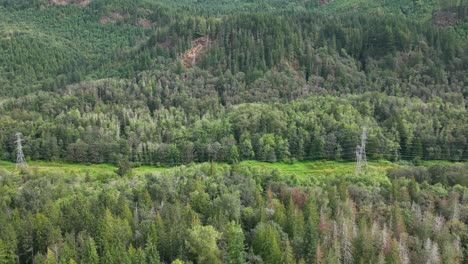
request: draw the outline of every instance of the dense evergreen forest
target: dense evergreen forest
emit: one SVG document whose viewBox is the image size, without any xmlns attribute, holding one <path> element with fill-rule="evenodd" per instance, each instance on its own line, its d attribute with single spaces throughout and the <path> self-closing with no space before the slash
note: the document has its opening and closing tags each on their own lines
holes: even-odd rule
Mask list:
<svg viewBox="0 0 468 264">
<path fill-rule="evenodd" d="M 307 263 L 466 263 L 468 259 L 468 117 L 468 2 L 464 0 L 55 0 L 0 0 L 0 161 L 16 161 L 15 133 L 24 135 L 23 150 L 27 161 L 94 164 L 107 163 L 116 165 L 115 173 L 94 172 L 86 175 L 41 171 L 35 168 L 11 170 L 0 167 L 0 264 L 58 263 L 62 264 L 161 263 L 298 264 Z M 253 160 L 284 165 L 327 160 L 335 164 L 356 159 L 356 145 L 361 144 L 363 127 L 367 129 L 366 159 L 395 165 L 389 170 L 370 170 L 359 173 L 338 172 L 306 177 L 250 165 L 240 161 Z M 132 174 L 132 168 L 142 165 L 174 167 L 141 175 Z"/>
<path fill-rule="evenodd" d="M 362 127 L 369 127 L 369 158 L 390 160 L 439 159 L 458 161 L 468 160 L 468 118 L 465 101 L 468 95 L 468 42 L 465 34 L 467 6 L 457 0 L 442 5 L 438 2 L 401 4 L 357 5 L 355 13 L 339 12 L 340 3 L 349 5 L 352 1 L 286 1 L 240 1 L 238 5 L 212 1 L 107 1 L 4 1 L 1 6 L 0 73 L 0 159 L 15 160 L 14 135 L 18 130 L 25 135 L 25 153 L 28 159 L 63 160 L 75 162 L 115 163 L 124 158 L 138 163 L 174 165 L 193 162 L 255 159 L 265 161 L 288 161 L 317 159 L 352 160 Z M 446 19 L 441 13 L 454 19 L 450 25 L 441 26 Z M 406 6 L 405 13 L 396 12 L 396 6 Z"/>
</svg>

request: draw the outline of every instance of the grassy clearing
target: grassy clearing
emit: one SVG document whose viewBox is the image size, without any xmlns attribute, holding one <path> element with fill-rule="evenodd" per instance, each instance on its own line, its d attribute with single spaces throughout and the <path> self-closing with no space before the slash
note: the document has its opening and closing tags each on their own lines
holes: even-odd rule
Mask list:
<svg viewBox="0 0 468 264">
<path fill-rule="evenodd" d="M 354 162 L 319 161 L 311 161 L 297 162 L 293 164 L 283 163 L 279 162 L 275 163 L 271 163 L 256 161 L 242 161 L 239 166 L 251 166 L 263 169 L 278 170 L 281 174 L 288 175 L 295 175 L 300 177 L 339 174 L 346 174 L 354 172 L 355 166 Z M 92 176 L 107 174 L 113 174 L 118 167 L 108 164 L 77 164 L 56 162 L 36 161 L 30 161 L 28 164 L 30 170 L 34 172 L 52 172 L 50 173 L 63 172 L 69 174 L 81 176 L 88 174 Z M 139 175 L 147 173 L 166 171 L 173 168 L 149 166 L 140 166 L 132 170 L 133 175 Z M 399 166 L 393 163 L 383 161 L 381 162 L 369 162 L 369 166 L 371 170 L 383 171 L 389 168 Z M 17 171 L 14 163 L 5 161 L 0 161 L 0 171 L 5 170 L 9 172 L 13 172 Z"/>
<path fill-rule="evenodd" d="M 31 161 L 27 163 L 29 168 L 31 172 L 46 173 L 65 173 L 70 175 L 83 176 L 88 175 L 92 176 L 113 175 L 117 169 L 117 167 L 113 165 L 107 164 L 76 164 L 56 162 L 36 161 Z M 133 175 L 141 175 L 147 173 L 162 171 L 170 169 L 168 168 L 163 168 L 152 166 L 141 166 L 132 170 Z M 16 167 L 15 163 L 4 161 L 0 161 L 0 171 L 5 170 L 9 172 L 17 173 Z"/>
<path fill-rule="evenodd" d="M 296 162 L 292 164 L 279 162 L 271 163 L 256 161 L 243 161 L 238 166 L 254 167 L 259 169 L 272 170 L 277 170 L 282 176 L 294 176 L 304 180 L 310 178 L 318 179 L 322 177 L 345 175 L 350 175 L 354 173 L 355 169 L 355 162 L 343 161 L 344 162 L 332 161 L 310 161 Z M 28 164 L 30 171 L 34 173 L 64 173 L 71 176 L 84 176 L 88 175 L 92 177 L 107 176 L 116 175 L 117 166 L 106 164 L 76 164 L 57 162 L 35 161 L 30 161 Z M 388 168 L 411 166 L 411 164 L 400 164 L 387 161 L 371 161 L 369 164 L 369 171 L 373 173 L 385 172 Z M 142 175 L 149 173 L 161 172 L 171 170 L 176 168 L 149 166 L 140 166 L 132 170 L 132 175 Z M 19 173 L 14 163 L 6 161 L 0 161 L 0 172 L 4 170 L 8 172 Z M 423 161 L 421 165 L 426 166 L 431 166 L 437 164 L 454 164 L 447 161 Z"/>
<path fill-rule="evenodd" d="M 320 161 L 311 161 L 297 162 L 292 164 L 286 163 L 271 163 L 255 161 L 245 161 L 240 164 L 243 165 L 252 166 L 267 169 L 277 169 L 281 174 L 288 175 L 295 175 L 302 178 L 309 176 L 323 176 L 330 175 L 349 174 L 355 172 L 355 162 Z M 369 169 L 373 171 L 380 171 L 382 172 L 390 168 L 394 168 L 400 165 L 386 161 L 378 161 L 376 162 L 369 162 Z"/>
</svg>

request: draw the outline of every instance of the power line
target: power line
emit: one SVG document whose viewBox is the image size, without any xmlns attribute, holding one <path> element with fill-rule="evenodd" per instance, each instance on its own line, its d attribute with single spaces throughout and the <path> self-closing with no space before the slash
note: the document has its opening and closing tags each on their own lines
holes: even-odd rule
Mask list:
<svg viewBox="0 0 468 264">
<path fill-rule="evenodd" d="M 398 152 L 387 152 L 381 151 L 371 148 L 370 152 L 366 145 L 366 162 L 367 160 L 367 155 L 374 155 L 389 156 L 399 158 L 408 159 L 419 158 L 427 160 L 437 160 L 452 161 L 456 161 L 453 156 L 446 153 L 441 153 L 434 155 L 423 154 L 419 155 L 415 154 L 405 154 Z M 301 157 L 301 160 L 318 160 L 322 159 L 333 160 L 331 155 L 326 155 L 322 154 L 318 155 L 310 154 Z M 356 149 L 348 147 L 341 150 L 339 154 L 349 156 L 356 154 Z M 182 165 L 187 163 L 181 162 L 162 162 L 163 164 L 171 166 Z M 267 162 L 277 162 L 278 160 L 274 159 L 258 160 L 258 161 Z M 225 159 L 217 159 L 216 162 L 226 162 L 229 160 Z M 295 158 L 293 155 L 289 158 Z M 203 161 L 193 161 L 196 162 L 204 162 Z M 349 158 L 345 160 L 351 161 Z M 357 147 L 361 147 L 359 144 Z M 336 152 L 336 150 L 333 151 Z M 363 160 L 360 161 L 363 162 Z"/>
</svg>

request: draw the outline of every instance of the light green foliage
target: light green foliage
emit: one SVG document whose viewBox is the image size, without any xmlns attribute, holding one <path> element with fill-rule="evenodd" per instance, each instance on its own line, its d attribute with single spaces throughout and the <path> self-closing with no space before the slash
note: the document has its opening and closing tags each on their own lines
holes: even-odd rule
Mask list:
<svg viewBox="0 0 468 264">
<path fill-rule="evenodd" d="M 45 264 L 56 264 L 57 262 L 56 260 L 56 256 L 54 252 L 48 248 L 47 251 L 46 260 L 42 263 Z"/>
<path fill-rule="evenodd" d="M 150 229 L 148 233 L 147 241 L 145 246 L 146 262 L 147 263 L 153 263 L 157 264 L 161 263 L 159 254 L 157 246 L 158 238 L 156 224 L 151 224 Z"/>
<path fill-rule="evenodd" d="M 11 252 L 5 243 L 0 239 L 0 263 L 3 264 L 11 264 L 16 263 L 15 257 L 16 259 L 16 257 L 13 252 Z"/>
<path fill-rule="evenodd" d="M 81 242 L 85 244 L 82 250 L 81 261 L 82 263 L 97 264 L 99 263 L 99 256 L 97 252 L 96 246 L 93 238 L 90 237 L 84 241 Z"/>
<path fill-rule="evenodd" d="M 281 235 L 276 224 L 272 223 L 261 223 L 255 228 L 252 242 L 252 247 L 255 253 L 256 254 L 262 257 L 263 261 L 267 263 L 278 264 L 282 263 Z"/>
<path fill-rule="evenodd" d="M 241 264 L 245 263 L 244 252 L 245 245 L 244 244 L 244 240 L 245 240 L 243 231 L 241 226 L 235 222 L 231 222 L 224 227 L 223 238 L 227 246 L 225 259 L 225 263 L 232 264 Z"/>
<path fill-rule="evenodd" d="M 465 0 L 315 0 L 299 1 L 271 0 L 91 0 L 0 0 L 0 264 L 27 263 L 93 264 L 168 263 L 466 263 L 468 208 L 468 117 L 466 110 L 468 8 Z M 366 152 L 370 169 L 355 174 L 356 145 L 360 144 L 363 127 L 367 127 Z M 23 149 L 30 168 L 22 170 L 15 169 L 16 150 L 14 136 L 18 131 L 24 135 Z"/>
<path fill-rule="evenodd" d="M 18 175 L 1 172 L 0 180 L 5 190 L 22 190 L 2 192 L 2 199 L 18 201 L 1 206 L 8 209 L 10 213 L 0 215 L 0 222 L 9 224 L 0 226 L 0 256 L 9 263 L 16 258 L 14 254 L 22 254 L 39 262 L 50 261 L 52 252 L 62 264 L 74 259 L 81 263 L 168 263 L 178 258 L 197 263 L 240 263 L 261 261 L 272 263 L 289 263 L 315 261 L 354 261 L 360 263 L 383 261 L 396 262 L 402 257 L 416 263 L 427 254 L 420 250 L 424 245 L 413 247 L 411 243 L 425 242 L 431 249 L 437 245 L 438 254 L 430 257 L 452 263 L 463 262 L 463 245 L 467 228 L 464 223 L 466 206 L 462 201 L 467 188 L 459 184 L 452 187 L 440 174 L 439 164 L 428 168 L 386 164 L 392 168 L 388 173 L 376 171 L 360 175 L 350 173 L 320 176 L 316 174 L 317 183 L 296 181 L 284 176 L 285 171 L 275 170 L 275 177 L 269 169 L 245 163 L 238 167 L 214 163 L 185 166 L 154 174 L 107 178 L 85 182 L 82 177 L 72 177 L 68 175 L 38 174 L 22 179 Z M 444 164 L 447 174 L 464 173 L 460 164 Z M 443 208 L 424 209 L 425 204 L 448 204 Z M 35 192 L 38 187 L 48 192 Z M 330 163 L 317 163 L 322 166 Z"/>
<path fill-rule="evenodd" d="M 294 256 L 293 250 L 290 244 L 290 241 L 288 240 L 287 239 L 284 243 L 284 250 L 282 254 L 282 263 L 287 264 L 295 264 L 296 262 Z"/>
<path fill-rule="evenodd" d="M 218 263 L 222 263 L 220 258 L 221 252 L 217 245 L 217 240 L 222 236 L 219 232 L 215 230 L 213 226 L 203 226 L 197 225 L 192 228 L 189 232 L 186 241 L 187 246 L 190 251 L 197 256 L 197 263 L 211 263 L 215 264 Z"/>
</svg>

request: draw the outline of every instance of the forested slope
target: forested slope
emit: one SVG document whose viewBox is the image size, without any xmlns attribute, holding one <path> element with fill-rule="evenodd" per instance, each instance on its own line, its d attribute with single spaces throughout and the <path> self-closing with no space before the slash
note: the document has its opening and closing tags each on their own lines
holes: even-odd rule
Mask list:
<svg viewBox="0 0 468 264">
<path fill-rule="evenodd" d="M 468 255 L 468 115 L 466 104 L 468 97 L 468 4 L 463 0 L 176 0 L 0 0 L 0 161 L 0 175 L 0 263 L 18 264 L 205 263 L 254 264 L 353 263 L 467 263 Z M 356 145 L 361 144 L 363 127 L 367 128 L 366 153 L 370 168 L 355 174 Z M 23 151 L 31 167 L 15 169 L 17 132 L 24 134 Z"/>
<path fill-rule="evenodd" d="M 198 161 L 231 161 L 245 159 L 280 161 L 311 159 L 354 159 L 354 151 L 363 127 L 369 127 L 369 159 L 431 159 L 468 160 L 466 99 L 468 95 L 468 48 L 466 34 L 466 6 L 464 2 L 372 1 L 239 1 L 233 4 L 221 1 L 95 1 L 1 1 L 0 42 L 0 159 L 15 160 L 14 134 L 17 130 L 25 135 L 25 155 L 32 159 L 115 163 L 124 158 L 140 163 L 173 165 Z M 351 14 L 347 6 L 356 7 Z"/>
</svg>

